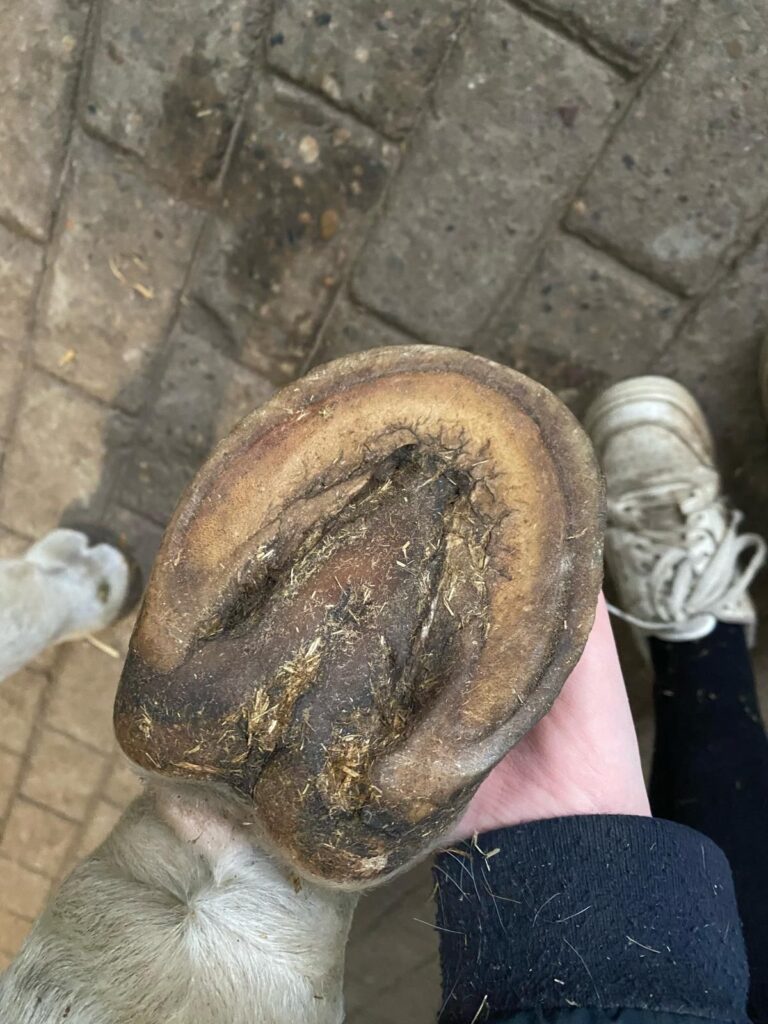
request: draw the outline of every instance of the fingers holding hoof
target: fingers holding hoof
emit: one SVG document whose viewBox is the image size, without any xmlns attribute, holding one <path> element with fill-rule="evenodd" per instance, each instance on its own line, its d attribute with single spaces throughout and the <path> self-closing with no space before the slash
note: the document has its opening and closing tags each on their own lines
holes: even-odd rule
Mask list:
<svg viewBox="0 0 768 1024">
<path fill-rule="evenodd" d="M 116 702 L 116 733 L 127 754 L 142 767 L 169 776 L 225 783 L 252 802 L 271 839 L 301 872 L 339 884 L 359 885 L 389 874 L 429 847 L 459 814 L 485 774 L 549 707 L 586 642 L 601 581 L 602 487 L 590 444 L 574 419 L 551 393 L 518 373 L 458 350 L 418 346 L 374 351 L 332 363 L 289 387 L 245 421 L 220 445 L 185 494 L 166 533 L 147 591 Z"/>
</svg>

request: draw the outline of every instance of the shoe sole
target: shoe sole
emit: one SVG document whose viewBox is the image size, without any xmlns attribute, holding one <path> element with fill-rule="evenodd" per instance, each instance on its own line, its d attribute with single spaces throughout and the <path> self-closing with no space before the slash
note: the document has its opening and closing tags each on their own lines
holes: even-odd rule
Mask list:
<svg viewBox="0 0 768 1024">
<path fill-rule="evenodd" d="M 637 405 L 647 403 L 658 403 L 670 406 L 683 415 L 704 451 L 714 464 L 714 441 L 702 409 L 691 393 L 684 387 L 670 378 L 650 375 L 629 379 L 607 388 L 590 406 L 584 418 L 585 429 L 597 446 L 599 435 L 607 436 L 624 427 L 637 423 Z"/>
</svg>

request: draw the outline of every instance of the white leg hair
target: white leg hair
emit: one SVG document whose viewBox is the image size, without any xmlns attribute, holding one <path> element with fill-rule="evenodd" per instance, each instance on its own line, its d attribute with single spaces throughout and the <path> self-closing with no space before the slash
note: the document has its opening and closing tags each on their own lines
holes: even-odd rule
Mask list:
<svg viewBox="0 0 768 1024">
<path fill-rule="evenodd" d="M 104 628 L 114 620 L 124 604 L 129 584 L 129 567 L 122 553 L 107 543 L 90 547 L 86 535 L 76 530 L 57 529 L 35 544 L 20 558 L 0 560 L 0 681 L 16 671 L 50 645 Z"/>
<path fill-rule="evenodd" d="M 197 787 L 158 785 L 134 802 L 103 845 L 68 877 L 33 929 L 18 958 L 0 978 L 0 1020 L 5 1024 L 252 1024 L 339 1024 L 344 1019 L 342 993 L 344 948 L 357 896 L 292 877 L 290 870 L 254 843 L 252 826 L 243 823 L 243 805 L 227 797 L 202 793 Z"/>
<path fill-rule="evenodd" d="M 340 1024 L 344 1017 L 342 996 L 344 948 L 357 896 L 301 880 L 259 845 L 256 826 L 244 822 L 249 808 L 230 796 L 192 786 L 151 782 L 145 795 L 133 803 L 104 844 L 66 879 L 30 934 L 20 954 L 0 980 L 0 1021 L 4 1024 L 272 1024 Z M 108 626 L 123 606 L 129 582 L 129 567 L 121 553 L 105 543 L 90 547 L 84 533 L 57 529 L 16 559 L 0 561 L 0 680 L 18 669 L 47 646 Z"/>
</svg>

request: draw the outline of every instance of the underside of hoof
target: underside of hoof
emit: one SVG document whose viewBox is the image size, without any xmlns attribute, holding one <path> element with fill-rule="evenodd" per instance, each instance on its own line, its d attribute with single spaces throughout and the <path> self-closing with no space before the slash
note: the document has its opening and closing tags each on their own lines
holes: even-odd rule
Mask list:
<svg viewBox="0 0 768 1024">
<path fill-rule="evenodd" d="M 269 839 L 299 872 L 339 884 L 360 885 L 389 874 L 428 849 L 461 813 L 481 780 L 499 759 L 547 711 L 586 643 L 602 578 L 602 484 L 590 444 L 574 418 L 548 390 L 512 370 L 461 351 L 417 345 L 369 352 L 331 363 L 288 387 L 247 419 L 218 447 L 183 496 L 165 536 L 151 577 L 116 701 L 117 736 L 128 756 L 145 769 L 167 776 L 226 784 L 251 802 Z"/>
</svg>

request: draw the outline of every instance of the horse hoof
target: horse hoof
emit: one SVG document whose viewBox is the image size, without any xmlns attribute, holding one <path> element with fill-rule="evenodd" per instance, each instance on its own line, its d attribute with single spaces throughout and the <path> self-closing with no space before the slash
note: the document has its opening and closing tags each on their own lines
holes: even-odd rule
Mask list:
<svg viewBox="0 0 768 1024">
<path fill-rule="evenodd" d="M 548 709 L 584 647 L 592 623 L 602 575 L 603 491 L 588 437 L 564 406 L 546 389 L 521 374 L 465 352 L 430 345 L 374 350 L 326 365 L 286 388 L 245 420 L 218 446 L 183 496 L 165 535 L 145 596 L 116 700 L 116 732 L 126 754 L 143 769 L 170 777 L 224 784 L 251 801 L 267 841 L 304 875 L 352 887 L 386 876 L 430 848 L 460 815 L 486 773 Z"/>
</svg>

